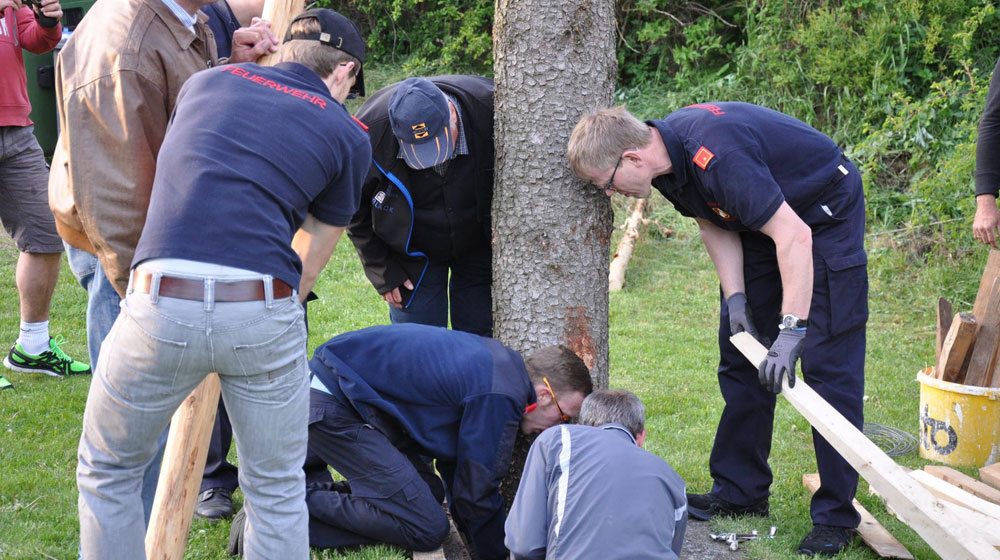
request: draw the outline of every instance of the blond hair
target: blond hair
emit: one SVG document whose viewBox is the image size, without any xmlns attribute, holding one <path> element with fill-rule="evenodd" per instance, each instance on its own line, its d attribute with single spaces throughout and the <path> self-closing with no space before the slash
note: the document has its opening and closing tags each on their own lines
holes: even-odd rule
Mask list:
<svg viewBox="0 0 1000 560">
<path fill-rule="evenodd" d="M 628 112 L 624 105 L 611 108 L 600 109 L 593 113 L 584 115 L 574 128 L 569 139 L 567 154 L 571 168 L 578 176 L 582 176 L 589 171 L 609 169 L 613 167 L 621 154 L 630 149 L 645 147 L 651 141 L 651 132 L 648 126 Z"/>
<path fill-rule="evenodd" d="M 295 39 L 283 44 L 281 48 L 281 59 L 286 62 L 294 62 L 304 65 L 312 70 L 324 80 L 342 63 L 355 62 L 349 77 L 355 76 L 361 68 L 361 62 L 355 57 L 339 49 L 324 44 L 316 40 Z M 289 34 L 309 34 L 321 32 L 321 27 L 318 19 L 314 17 L 306 17 L 293 22 Z"/>
</svg>

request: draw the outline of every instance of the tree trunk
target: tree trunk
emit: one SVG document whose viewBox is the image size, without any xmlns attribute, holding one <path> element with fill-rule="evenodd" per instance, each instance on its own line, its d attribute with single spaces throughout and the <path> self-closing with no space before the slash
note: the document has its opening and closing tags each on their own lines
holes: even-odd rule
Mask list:
<svg viewBox="0 0 1000 560">
<path fill-rule="evenodd" d="M 585 360 L 598 387 L 608 386 L 608 265 L 613 213 L 606 195 L 575 177 L 567 163 L 566 148 L 570 132 L 582 114 L 612 103 L 616 71 L 614 7 L 613 0 L 497 0 L 494 26 L 496 171 L 493 205 L 494 334 L 506 344 L 524 353 L 551 344 L 565 344 Z"/>
</svg>

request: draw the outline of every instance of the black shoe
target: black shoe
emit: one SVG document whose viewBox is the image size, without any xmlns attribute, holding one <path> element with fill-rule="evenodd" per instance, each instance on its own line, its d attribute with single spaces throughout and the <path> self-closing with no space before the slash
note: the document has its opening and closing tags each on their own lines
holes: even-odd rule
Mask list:
<svg viewBox="0 0 1000 560">
<path fill-rule="evenodd" d="M 244 536 L 246 516 L 245 508 L 241 508 L 234 517 L 231 524 L 228 542 L 226 551 L 228 555 L 242 558 L 244 553 Z"/>
<path fill-rule="evenodd" d="M 686 494 L 688 505 L 688 513 L 691 518 L 703 521 L 707 521 L 716 516 L 730 517 L 748 515 L 765 517 L 769 515 L 769 503 L 767 498 L 758 501 L 748 505 L 738 505 L 723 500 L 710 493 L 702 494 L 693 494 Z"/>
<path fill-rule="evenodd" d="M 217 520 L 232 517 L 234 513 L 234 508 L 232 498 L 232 491 L 225 488 L 212 488 L 199 494 L 198 501 L 194 511 L 195 517 L 205 518 L 211 520 Z"/>
<path fill-rule="evenodd" d="M 855 529 L 818 524 L 814 524 L 812 531 L 801 542 L 797 550 L 799 554 L 813 555 L 834 556 L 848 546 L 855 537 Z"/>
</svg>

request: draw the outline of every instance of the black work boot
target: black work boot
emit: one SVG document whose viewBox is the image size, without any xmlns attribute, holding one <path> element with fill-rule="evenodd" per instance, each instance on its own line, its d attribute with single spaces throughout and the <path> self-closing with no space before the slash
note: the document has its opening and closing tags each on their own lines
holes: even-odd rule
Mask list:
<svg viewBox="0 0 1000 560">
<path fill-rule="evenodd" d="M 725 501 L 710 493 L 700 494 L 693 494 L 686 494 L 688 505 L 688 513 L 690 518 L 703 521 L 707 521 L 716 516 L 731 517 L 747 515 L 765 517 L 769 515 L 769 503 L 767 498 L 758 501 L 747 505 L 740 505 Z"/>
<path fill-rule="evenodd" d="M 851 543 L 855 535 L 855 529 L 819 524 L 814 524 L 812 531 L 803 539 L 797 550 L 798 554 L 830 556 L 836 555 Z"/>
<path fill-rule="evenodd" d="M 232 498 L 232 491 L 225 488 L 212 488 L 199 494 L 197 503 L 194 512 L 195 517 L 205 518 L 211 521 L 215 521 L 233 516 L 234 512 L 234 508 Z"/>
</svg>

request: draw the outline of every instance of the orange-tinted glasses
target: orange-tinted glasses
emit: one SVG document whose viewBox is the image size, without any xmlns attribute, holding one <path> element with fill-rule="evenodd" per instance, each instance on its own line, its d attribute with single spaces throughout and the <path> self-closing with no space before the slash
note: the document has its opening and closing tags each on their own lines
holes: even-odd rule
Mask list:
<svg viewBox="0 0 1000 560">
<path fill-rule="evenodd" d="M 549 391 L 555 405 L 562 419 L 563 423 L 568 423 L 570 420 L 563 410 L 559 404 L 554 391 L 550 383 L 547 378 L 543 376 L 542 379 Z"/>
</svg>

